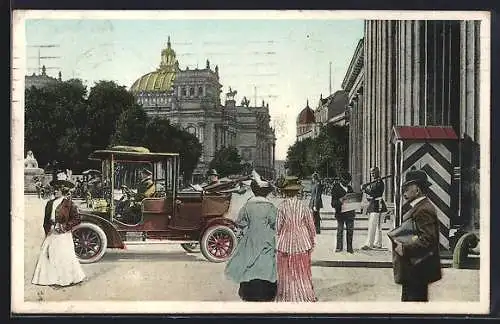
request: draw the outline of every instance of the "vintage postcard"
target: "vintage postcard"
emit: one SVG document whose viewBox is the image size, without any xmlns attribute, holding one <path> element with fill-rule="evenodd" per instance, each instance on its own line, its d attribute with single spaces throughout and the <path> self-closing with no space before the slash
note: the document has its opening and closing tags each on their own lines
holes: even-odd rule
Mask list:
<svg viewBox="0 0 500 324">
<path fill-rule="evenodd" d="M 346 11 L 28 11 L 13 11 L 12 86 L 12 313 L 67 313 L 372 313 L 485 314 L 489 313 L 490 91 L 490 16 L 488 12 Z"/>
</svg>

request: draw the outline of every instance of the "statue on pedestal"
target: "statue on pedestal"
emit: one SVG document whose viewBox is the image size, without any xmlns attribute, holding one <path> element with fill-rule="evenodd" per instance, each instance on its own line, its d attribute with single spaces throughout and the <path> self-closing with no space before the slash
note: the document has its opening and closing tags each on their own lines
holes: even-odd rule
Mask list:
<svg viewBox="0 0 500 324">
<path fill-rule="evenodd" d="M 37 191 L 36 187 L 36 183 L 40 176 L 44 175 L 44 170 L 38 167 L 38 163 L 32 151 L 29 150 L 24 161 L 24 189 L 25 193 L 33 193 Z"/>
</svg>

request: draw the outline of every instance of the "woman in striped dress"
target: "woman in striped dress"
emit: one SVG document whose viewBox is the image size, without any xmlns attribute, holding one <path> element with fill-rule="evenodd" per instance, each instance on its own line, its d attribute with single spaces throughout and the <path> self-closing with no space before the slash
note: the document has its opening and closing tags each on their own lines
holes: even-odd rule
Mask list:
<svg viewBox="0 0 500 324">
<path fill-rule="evenodd" d="M 277 257 L 278 289 L 276 301 L 293 302 L 313 302 L 317 301 L 312 281 L 311 256 L 315 243 L 316 230 L 312 213 L 308 206 L 304 205 L 297 197 L 300 187 L 294 178 L 295 183 L 290 183 L 283 188 L 286 198 L 280 205 L 278 209 L 277 232 Z"/>
</svg>

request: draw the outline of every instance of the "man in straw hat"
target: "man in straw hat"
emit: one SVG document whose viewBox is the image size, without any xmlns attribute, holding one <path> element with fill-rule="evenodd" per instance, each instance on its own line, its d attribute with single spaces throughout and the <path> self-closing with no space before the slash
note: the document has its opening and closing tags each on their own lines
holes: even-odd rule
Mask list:
<svg viewBox="0 0 500 324">
<path fill-rule="evenodd" d="M 153 195 L 156 189 L 154 183 L 152 179 L 152 172 L 146 168 L 141 169 L 141 180 L 138 186 L 137 190 L 136 201 L 140 202 L 142 199 L 150 197 Z"/>
<path fill-rule="evenodd" d="M 402 243 L 393 241 L 393 266 L 394 278 L 396 283 L 402 285 L 402 301 L 428 301 L 428 285 L 441 279 L 441 272 L 439 250 L 439 223 L 434 205 L 426 196 L 428 189 L 431 185 L 427 178 L 427 174 L 423 171 L 419 170 L 409 170 L 406 175 L 405 181 L 402 186 L 403 196 L 406 201 L 410 204 L 411 209 L 404 215 L 403 222 L 411 218 L 414 222 L 417 233 L 410 242 Z M 412 258 L 422 258 L 418 263 L 412 262 Z M 429 256 L 424 258 L 421 256 Z"/>
</svg>

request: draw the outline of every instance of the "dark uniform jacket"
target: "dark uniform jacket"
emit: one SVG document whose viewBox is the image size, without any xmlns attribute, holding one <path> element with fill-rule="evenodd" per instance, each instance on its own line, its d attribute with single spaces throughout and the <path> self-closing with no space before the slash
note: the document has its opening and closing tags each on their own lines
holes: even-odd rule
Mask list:
<svg viewBox="0 0 500 324">
<path fill-rule="evenodd" d="M 353 188 L 349 185 L 345 186 L 347 187 L 347 191 L 343 188 L 339 182 L 335 182 L 332 187 L 331 192 L 331 205 L 335 210 L 335 216 L 336 218 L 341 217 L 353 217 L 355 216 L 355 212 L 354 210 L 342 213 L 339 211 L 341 211 L 342 203 L 342 197 L 344 197 L 347 193 L 351 193 L 353 192 Z"/>
<path fill-rule="evenodd" d="M 63 225 L 63 229 L 65 232 L 70 231 L 77 225 L 81 222 L 81 219 L 77 207 L 70 199 L 64 198 L 60 204 L 56 207 L 55 214 L 55 223 L 59 223 Z M 51 219 L 51 213 L 53 204 L 56 199 L 52 199 L 47 202 L 45 210 L 45 214 L 43 227 L 46 235 L 50 232 L 51 226 L 54 224 Z"/>
<path fill-rule="evenodd" d="M 368 199 L 369 203 L 367 208 L 366 213 L 382 213 L 387 212 L 387 208 L 385 203 L 382 197 L 384 192 L 385 186 L 383 181 L 379 179 L 375 182 L 369 185 L 364 189 L 365 193 L 369 196 Z"/>
<path fill-rule="evenodd" d="M 395 246 L 393 243 L 393 269 L 395 282 L 399 284 L 426 284 L 441 280 L 441 269 L 439 251 L 439 223 L 435 208 L 427 197 L 414 206 L 403 219 L 403 221 L 411 217 L 414 221 L 419 235 L 414 241 L 403 245 L 403 257 L 394 251 Z M 410 262 L 410 258 L 415 257 L 421 257 L 430 251 L 434 252 L 431 256 L 414 265 Z"/>
<path fill-rule="evenodd" d="M 321 208 L 323 208 L 322 199 L 323 185 L 319 182 L 317 182 L 312 185 L 311 196 L 311 198 L 309 204 L 309 209 L 313 209 L 314 206 L 318 210 Z"/>
</svg>

